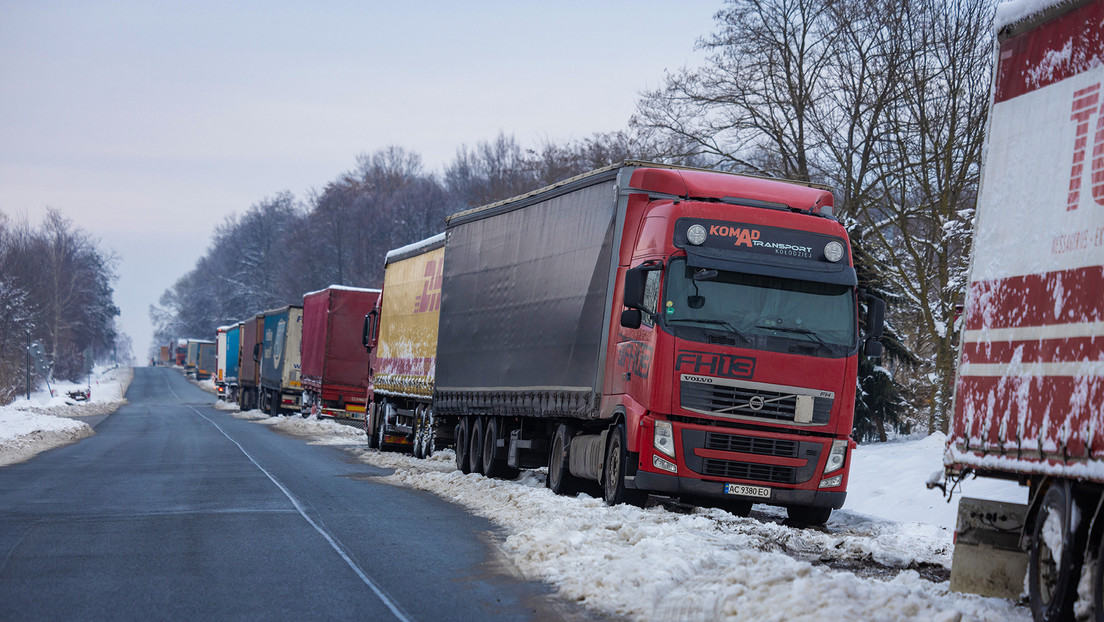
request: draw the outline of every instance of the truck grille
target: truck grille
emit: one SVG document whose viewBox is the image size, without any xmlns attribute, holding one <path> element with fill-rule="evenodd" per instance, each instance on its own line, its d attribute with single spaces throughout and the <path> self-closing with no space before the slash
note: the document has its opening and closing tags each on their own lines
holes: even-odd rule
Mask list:
<svg viewBox="0 0 1104 622">
<path fill-rule="evenodd" d="M 704 459 L 702 474 L 708 476 L 756 481 L 780 484 L 793 484 L 796 480 L 796 470 L 792 467 L 739 462 L 716 459 Z"/>
<path fill-rule="evenodd" d="M 757 438 L 710 432 L 706 434 L 705 449 L 792 458 L 797 458 L 799 446 L 797 441 L 763 438 Z"/>
<path fill-rule="evenodd" d="M 711 384 L 682 380 L 680 384 L 680 401 L 682 408 L 700 413 L 714 413 L 735 417 L 750 417 L 782 421 L 794 421 L 796 408 L 796 394 L 767 390 L 751 386 L 732 386 L 717 384 Z M 821 424 L 828 422 L 832 404 L 832 399 L 815 396 L 812 423 Z M 754 397 L 762 400 L 762 407 L 755 411 L 750 405 Z"/>
</svg>

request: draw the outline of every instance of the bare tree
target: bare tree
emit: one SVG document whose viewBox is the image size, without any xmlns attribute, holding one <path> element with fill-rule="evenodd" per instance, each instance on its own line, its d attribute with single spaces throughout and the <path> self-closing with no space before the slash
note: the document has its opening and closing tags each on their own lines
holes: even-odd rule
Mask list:
<svg viewBox="0 0 1104 622">
<path fill-rule="evenodd" d="M 822 142 L 814 127 L 821 108 L 837 34 L 828 24 L 830 0 L 730 0 L 715 17 L 719 30 L 699 42 L 699 47 L 712 52 L 704 68 L 684 69 L 668 75 L 664 87 L 644 94 L 632 125 L 645 132 L 659 132 L 672 136 L 667 145 L 681 146 L 686 152 L 660 154 L 668 157 L 704 156 L 719 168 L 741 170 L 808 181 L 818 176 L 814 158 Z"/>
<path fill-rule="evenodd" d="M 908 313 L 900 319 L 911 326 L 910 346 L 926 360 L 924 377 L 930 380 L 930 390 L 920 392 L 926 397 L 929 429 L 946 431 L 953 390 L 955 360 L 953 326 L 954 306 L 964 298 L 968 253 L 979 176 L 991 70 L 991 40 L 988 26 L 992 20 L 992 4 L 987 0 L 926 0 L 912 3 L 906 30 L 917 53 L 910 56 L 900 105 L 893 109 L 881 164 L 882 205 L 868 207 L 860 217 L 874 246 L 873 253 L 885 275 L 895 283 L 908 300 Z"/>
</svg>

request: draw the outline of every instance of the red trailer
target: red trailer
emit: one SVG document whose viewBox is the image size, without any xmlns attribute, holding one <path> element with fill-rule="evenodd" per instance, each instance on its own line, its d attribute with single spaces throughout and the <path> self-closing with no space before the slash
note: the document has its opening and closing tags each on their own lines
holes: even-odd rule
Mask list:
<svg viewBox="0 0 1104 622">
<path fill-rule="evenodd" d="M 365 316 L 375 308 L 381 290 L 334 286 L 306 294 L 303 299 L 303 326 L 300 373 L 303 391 L 302 414 L 363 421 L 366 407 L 366 387 L 370 358 L 362 344 L 361 336 Z"/>
<path fill-rule="evenodd" d="M 1082 562 L 1096 559 L 1092 588 L 1096 620 L 1104 619 L 1104 407 L 1104 37 L 1104 0 L 1033 0 L 1001 4 L 996 15 L 997 44 L 986 153 L 979 194 L 952 425 L 944 464 L 951 483 L 968 475 L 1009 479 L 1026 486 L 1027 505 L 963 500 L 960 509 L 951 587 L 955 590 L 961 566 L 964 590 L 982 591 L 994 576 L 1008 576 L 1006 593 L 1019 594 L 1025 565 L 1031 607 L 1037 620 L 1072 620 Z M 1028 557 L 1016 562 L 1016 548 Z"/>
</svg>

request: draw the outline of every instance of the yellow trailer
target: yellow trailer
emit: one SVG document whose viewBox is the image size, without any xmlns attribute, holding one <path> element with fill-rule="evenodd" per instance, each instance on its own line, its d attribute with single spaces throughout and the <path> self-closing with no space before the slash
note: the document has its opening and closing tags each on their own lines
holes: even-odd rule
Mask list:
<svg viewBox="0 0 1104 622">
<path fill-rule="evenodd" d="M 366 319 L 365 344 L 372 352 L 369 391 L 371 402 L 366 427 L 370 445 L 378 447 L 393 446 L 410 446 L 418 457 L 430 456 L 439 443 L 448 443 L 452 436 L 452 430 L 437 430 L 431 406 L 434 384 L 439 314 L 444 255 L 444 233 L 390 252 L 386 256 L 383 292 L 376 310 Z"/>
</svg>

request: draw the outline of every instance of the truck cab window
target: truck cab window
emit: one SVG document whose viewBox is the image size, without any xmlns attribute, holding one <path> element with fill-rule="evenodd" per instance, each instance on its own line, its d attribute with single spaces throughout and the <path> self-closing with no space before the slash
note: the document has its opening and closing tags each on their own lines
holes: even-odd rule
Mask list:
<svg viewBox="0 0 1104 622">
<path fill-rule="evenodd" d="M 647 273 L 644 291 L 644 309 L 646 312 L 642 318 L 642 323 L 650 327 L 654 327 L 654 315 L 657 311 L 658 306 L 659 292 L 662 275 L 661 270 L 654 270 Z"/>
<path fill-rule="evenodd" d="M 856 346 L 854 291 L 848 286 L 714 270 L 702 270 L 687 265 L 682 258 L 671 261 L 665 295 L 664 321 L 671 329 L 684 331 L 692 327 L 733 332 L 740 342 L 753 347 L 774 350 L 786 348 L 793 342 L 817 348 L 831 356 L 843 356 Z"/>
</svg>

